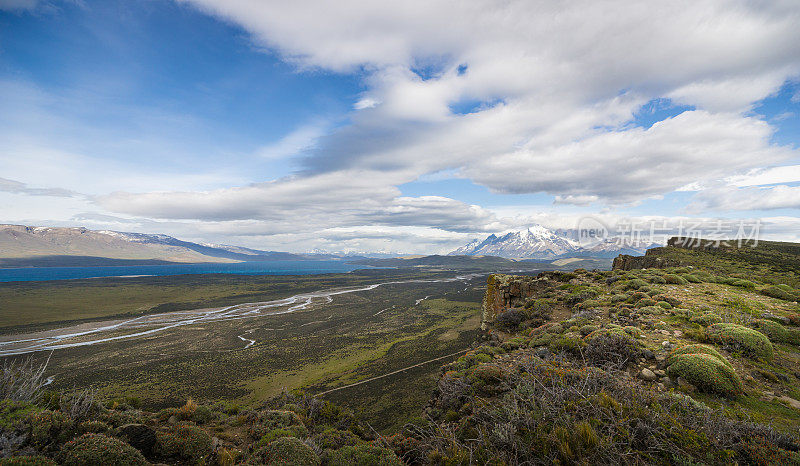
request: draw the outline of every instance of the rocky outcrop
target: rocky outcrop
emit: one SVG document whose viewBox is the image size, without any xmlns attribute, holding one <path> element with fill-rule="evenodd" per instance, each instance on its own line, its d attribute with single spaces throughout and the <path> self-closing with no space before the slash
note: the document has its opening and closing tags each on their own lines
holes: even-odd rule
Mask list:
<svg viewBox="0 0 800 466">
<path fill-rule="evenodd" d="M 612 269 L 617 270 L 628 270 L 648 268 L 664 268 L 677 265 L 672 261 L 664 257 L 661 257 L 651 253 L 650 251 L 655 251 L 655 249 L 649 251 L 643 256 L 620 255 L 614 259 Z"/>
<path fill-rule="evenodd" d="M 539 290 L 545 287 L 549 280 L 546 273 L 535 277 L 531 276 L 515 276 L 498 274 L 490 275 L 487 281 L 487 290 L 484 298 L 482 314 L 482 328 L 485 330 L 498 314 L 508 309 L 521 306 Z"/>
</svg>

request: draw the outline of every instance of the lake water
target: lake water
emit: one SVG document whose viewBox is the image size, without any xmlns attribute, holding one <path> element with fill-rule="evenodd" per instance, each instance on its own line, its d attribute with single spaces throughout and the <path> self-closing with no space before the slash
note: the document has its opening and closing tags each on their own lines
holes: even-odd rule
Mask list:
<svg viewBox="0 0 800 466">
<path fill-rule="evenodd" d="M 111 266 L 19 268 L 0 269 L 0 282 L 78 279 L 108 277 L 159 276 L 189 274 L 208 274 L 215 273 L 249 275 L 308 275 L 330 273 L 341 273 L 371 267 L 340 261 L 262 261 L 258 262 L 227 263 L 219 264 L 213 263 L 191 264 Z"/>
</svg>

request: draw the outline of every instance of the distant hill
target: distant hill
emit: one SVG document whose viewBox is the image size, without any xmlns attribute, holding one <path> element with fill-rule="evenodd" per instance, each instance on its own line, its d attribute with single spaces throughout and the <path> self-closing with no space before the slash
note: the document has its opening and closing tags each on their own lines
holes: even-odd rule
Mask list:
<svg viewBox="0 0 800 466">
<path fill-rule="evenodd" d="M 534 225 L 527 229 L 514 232 L 510 232 L 500 235 L 491 234 L 483 240 L 476 239 L 448 254 L 453 256 L 462 255 L 485 255 L 516 259 L 551 260 L 576 257 L 602 259 L 611 259 L 620 254 L 641 255 L 650 247 L 659 246 L 655 244 L 645 244 L 635 247 L 631 247 L 620 243 L 612 238 L 595 241 L 589 244 L 585 244 L 568 237 L 560 235 L 540 225 Z"/>
<path fill-rule="evenodd" d="M 264 251 L 234 246 L 195 243 L 181 240 L 166 235 L 90 230 L 85 228 L 35 227 L 19 225 L 0 225 L 0 267 L 85 266 L 108 265 L 133 265 L 167 263 L 238 262 L 280 260 L 340 259 L 340 256 L 320 254 L 295 254 L 283 252 Z"/>
<path fill-rule="evenodd" d="M 545 260 L 515 260 L 493 256 L 449 255 L 445 256 L 439 255 L 431 255 L 429 256 L 417 256 L 405 258 L 367 259 L 354 260 L 353 263 L 381 267 L 443 267 L 462 270 L 531 270 L 571 270 L 576 268 L 601 269 L 608 269 L 612 262 L 608 259 L 584 258 L 562 259 L 553 261 Z"/>
</svg>

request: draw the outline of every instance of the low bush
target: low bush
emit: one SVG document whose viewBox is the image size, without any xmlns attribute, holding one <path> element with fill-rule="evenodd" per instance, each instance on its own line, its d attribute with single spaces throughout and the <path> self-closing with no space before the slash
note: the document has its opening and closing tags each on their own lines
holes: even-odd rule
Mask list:
<svg viewBox="0 0 800 466">
<path fill-rule="evenodd" d="M 159 432 L 157 435 L 157 448 L 159 453 L 165 457 L 172 458 L 198 463 L 208 458 L 212 451 L 212 441 L 209 435 L 205 431 L 194 425 L 185 423 L 181 423 L 174 426 L 166 432 Z"/>
<path fill-rule="evenodd" d="M 75 426 L 73 421 L 63 413 L 59 411 L 44 410 L 38 412 L 32 413 L 28 421 L 30 428 L 30 435 L 32 443 L 39 448 L 54 447 L 67 441 L 73 437 L 75 433 Z"/>
<path fill-rule="evenodd" d="M 624 285 L 624 289 L 629 290 L 636 290 L 642 287 L 644 287 L 648 285 L 648 284 L 645 280 L 639 279 L 631 279 L 633 280 L 628 280 Z"/>
<path fill-rule="evenodd" d="M 584 353 L 588 361 L 596 365 L 604 366 L 608 365 L 620 368 L 625 367 L 632 362 L 636 361 L 641 355 L 643 351 L 642 345 L 632 336 L 624 330 L 620 328 L 605 328 L 589 334 L 585 339 L 587 343 Z"/>
<path fill-rule="evenodd" d="M 324 449 L 331 449 L 335 450 L 347 446 L 356 445 L 362 441 L 359 437 L 349 431 L 344 431 L 332 428 L 326 428 L 326 429 L 312 437 L 312 439 L 317 446 Z"/>
<path fill-rule="evenodd" d="M 257 446 L 264 446 L 281 437 L 294 437 L 302 439 L 308 437 L 309 433 L 305 427 L 301 425 L 289 426 L 291 427 L 273 429 L 262 436 L 257 443 Z"/>
<path fill-rule="evenodd" d="M 795 302 L 800 301 L 800 291 L 794 290 L 787 286 L 788 290 L 780 285 L 778 286 L 771 286 L 761 290 L 761 293 L 767 296 L 783 300 Z"/>
<path fill-rule="evenodd" d="M 753 289 L 757 286 L 752 282 L 748 280 L 740 279 L 736 279 L 729 283 L 730 285 L 747 289 Z"/>
<path fill-rule="evenodd" d="M 687 282 L 694 283 L 701 283 L 702 281 L 698 276 L 691 274 L 685 274 L 681 275 Z"/>
<path fill-rule="evenodd" d="M 752 326 L 759 331 L 767 336 L 771 341 L 778 342 L 790 342 L 790 332 L 782 325 L 774 321 L 765 319 L 757 319 L 752 321 Z"/>
<path fill-rule="evenodd" d="M 750 357 L 762 358 L 768 361 L 772 361 L 774 354 L 773 347 L 767 336 L 756 330 L 736 324 L 730 323 L 718 323 L 710 326 L 707 330 L 710 339 L 715 342 L 724 345 L 732 350 L 739 351 Z"/>
<path fill-rule="evenodd" d="M 495 322 L 498 327 L 506 330 L 515 331 L 526 318 L 527 316 L 523 309 L 517 308 L 512 308 L 498 314 L 495 318 Z"/>
<path fill-rule="evenodd" d="M 728 360 L 712 346 L 701 344 L 686 344 L 675 349 L 667 356 L 666 363 L 671 364 L 676 356 L 686 354 L 706 354 L 715 357 L 732 368 Z"/>
<path fill-rule="evenodd" d="M 684 278 L 678 275 L 674 274 L 665 274 L 664 278 L 667 284 L 676 284 L 683 285 L 688 284 L 688 281 Z"/>
<path fill-rule="evenodd" d="M 667 374 L 674 378 L 682 377 L 701 391 L 719 394 L 725 396 L 736 396 L 742 392 L 742 384 L 737 374 L 731 366 L 715 355 L 704 353 L 684 354 L 676 354 L 671 357 L 671 361 L 667 368 Z"/>
<path fill-rule="evenodd" d="M 131 446 L 118 439 L 99 434 L 87 433 L 65 444 L 58 455 L 59 463 L 66 466 L 92 466 L 96 465 L 121 466 L 148 465 L 148 463 L 140 452 Z"/>
<path fill-rule="evenodd" d="M 362 445 L 344 447 L 334 452 L 327 463 L 331 466 L 402 466 L 403 463 L 392 450 L 371 444 L 360 444 Z"/>
<path fill-rule="evenodd" d="M 267 445 L 256 449 L 251 456 L 250 463 L 259 464 L 267 464 L 273 466 L 315 466 L 321 463 L 319 456 L 315 453 L 313 449 L 297 438 L 291 437 L 284 437 L 275 440 Z"/>
<path fill-rule="evenodd" d="M 704 327 L 708 327 L 708 326 L 722 322 L 722 318 L 718 315 L 711 312 L 707 312 L 702 314 L 696 315 L 690 318 L 690 322 L 696 323 Z"/>
<path fill-rule="evenodd" d="M 638 301 L 635 305 L 636 308 L 641 308 L 646 307 L 653 306 L 657 304 L 657 302 L 652 299 L 648 298 L 646 298 Z"/>
<path fill-rule="evenodd" d="M 658 301 L 656 304 L 660 307 L 666 310 L 672 309 L 673 307 L 669 302 L 665 301 Z"/>
</svg>

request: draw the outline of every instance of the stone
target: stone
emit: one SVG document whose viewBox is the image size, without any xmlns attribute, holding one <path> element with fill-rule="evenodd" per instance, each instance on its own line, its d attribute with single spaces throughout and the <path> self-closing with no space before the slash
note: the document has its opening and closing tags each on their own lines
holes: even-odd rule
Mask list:
<svg viewBox="0 0 800 466">
<path fill-rule="evenodd" d="M 649 360 L 655 358 L 655 354 L 651 350 L 647 349 L 643 351 L 643 354 L 644 358 Z"/>
<path fill-rule="evenodd" d="M 641 370 L 640 376 L 641 378 L 647 381 L 652 381 L 650 382 L 657 380 L 657 377 L 655 373 L 649 369 L 645 368 Z"/>
<path fill-rule="evenodd" d="M 673 335 L 677 338 L 681 338 L 683 336 L 683 332 L 679 330 L 675 330 L 674 332 L 673 330 Z"/>
<path fill-rule="evenodd" d="M 654 370 L 654 373 L 659 377 L 664 377 L 666 376 L 666 372 L 664 370 L 658 369 L 659 370 Z"/>
<path fill-rule="evenodd" d="M 662 347 L 667 348 L 671 346 L 671 342 L 668 341 L 668 340 L 664 340 L 666 341 L 662 342 Z"/>
<path fill-rule="evenodd" d="M 793 398 L 784 395 L 777 398 L 781 401 L 787 404 L 793 408 L 795 409 L 799 409 L 800 411 L 800 401 L 797 400 Z"/>
</svg>

